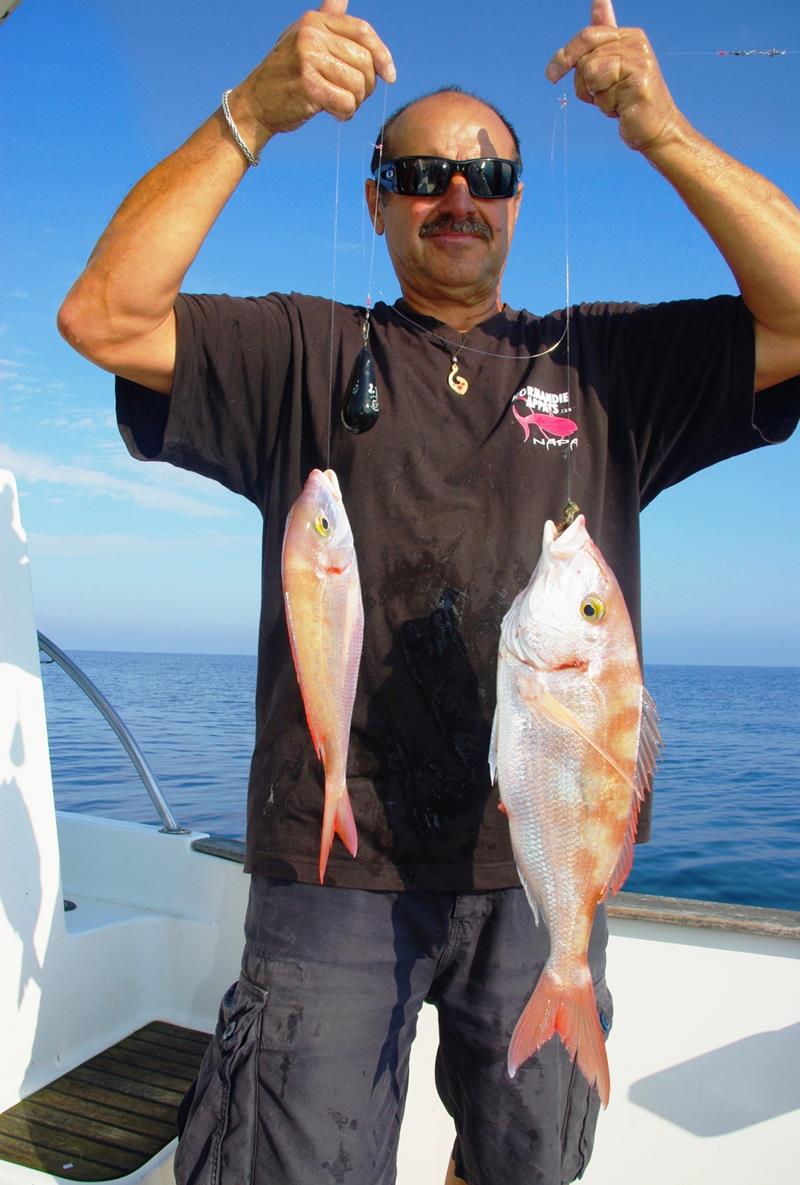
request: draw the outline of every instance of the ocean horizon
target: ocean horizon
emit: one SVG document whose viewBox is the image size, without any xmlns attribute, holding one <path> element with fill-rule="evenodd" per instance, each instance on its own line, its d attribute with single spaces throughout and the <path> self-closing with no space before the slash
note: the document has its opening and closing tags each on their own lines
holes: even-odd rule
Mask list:
<svg viewBox="0 0 800 1185">
<path fill-rule="evenodd" d="M 645 664 L 645 680 L 659 711 L 664 747 L 657 774 L 651 842 L 638 846 L 626 891 L 800 910 L 800 666 Z M 238 838 L 244 837 L 247 776 L 254 735 L 255 656 L 151 651 L 77 650 L 68 652 L 116 709 L 139 743 L 181 825 Z M 92 703 L 57 665 L 41 658 L 56 807 L 159 825 L 153 806 L 119 742 Z"/>
</svg>

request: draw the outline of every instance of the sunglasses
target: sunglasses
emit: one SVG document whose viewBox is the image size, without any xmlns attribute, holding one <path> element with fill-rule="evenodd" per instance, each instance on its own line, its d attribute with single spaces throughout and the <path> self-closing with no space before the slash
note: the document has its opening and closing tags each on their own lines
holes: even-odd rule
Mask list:
<svg viewBox="0 0 800 1185">
<path fill-rule="evenodd" d="M 460 161 L 434 156 L 407 156 L 383 163 L 374 175 L 378 185 L 391 192 L 407 196 L 427 197 L 445 194 L 454 173 L 465 177 L 471 195 L 483 199 L 506 199 L 515 195 L 522 167 L 512 160 L 488 157 Z"/>
</svg>

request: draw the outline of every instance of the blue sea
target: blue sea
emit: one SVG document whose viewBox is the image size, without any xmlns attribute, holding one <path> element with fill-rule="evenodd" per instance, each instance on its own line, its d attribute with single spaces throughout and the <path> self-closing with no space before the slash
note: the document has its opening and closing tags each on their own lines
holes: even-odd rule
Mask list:
<svg viewBox="0 0 800 1185">
<path fill-rule="evenodd" d="M 647 668 L 647 684 L 659 710 L 665 746 L 657 778 L 652 842 L 638 847 L 633 870 L 624 888 L 632 891 L 800 910 L 800 668 L 655 665 Z M 255 657 L 94 652 L 70 654 L 111 702 L 137 738 L 179 821 L 186 826 L 236 837 L 244 835 L 246 786 L 254 729 Z M 56 801 L 59 807 L 147 823 L 157 822 L 151 803 L 115 736 L 97 711 L 60 668 L 44 659 L 42 665 Z"/>
</svg>

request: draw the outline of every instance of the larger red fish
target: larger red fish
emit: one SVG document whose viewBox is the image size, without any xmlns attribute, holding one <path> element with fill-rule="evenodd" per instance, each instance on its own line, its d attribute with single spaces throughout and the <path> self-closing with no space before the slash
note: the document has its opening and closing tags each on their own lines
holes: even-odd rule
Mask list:
<svg viewBox="0 0 800 1185">
<path fill-rule="evenodd" d="M 311 736 L 325 774 L 325 795 L 318 877 L 322 883 L 335 832 L 348 850 L 355 857 L 357 848 L 356 827 L 346 784 L 347 751 L 363 638 L 364 615 L 354 541 L 335 472 L 313 469 L 287 517 L 282 553 L 282 576 L 287 623 L 292 654 Z"/>
<path fill-rule="evenodd" d="M 508 818 L 516 866 L 536 919 L 548 926 L 551 942 L 550 956 L 512 1036 L 508 1054 L 508 1071 L 513 1078 L 519 1066 L 556 1032 L 606 1106 L 610 1089 L 609 1069 L 588 960 L 588 943 L 598 904 L 620 888 L 630 870 L 639 808 L 652 776 L 660 739 L 655 709 L 643 684 L 630 617 L 617 581 L 579 516 L 562 534 L 551 521 L 545 524 L 541 556 L 527 587 L 518 595 L 502 623 L 498 665 L 497 698 L 490 762 Z"/>
</svg>

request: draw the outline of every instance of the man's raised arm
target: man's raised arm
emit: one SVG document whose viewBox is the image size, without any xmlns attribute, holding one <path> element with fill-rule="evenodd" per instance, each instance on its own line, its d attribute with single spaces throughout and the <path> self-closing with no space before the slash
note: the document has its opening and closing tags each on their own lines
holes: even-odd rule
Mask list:
<svg viewBox="0 0 800 1185">
<path fill-rule="evenodd" d="M 574 69 L 577 96 L 619 121 L 620 134 L 625 143 L 641 153 L 670 182 L 712 238 L 729 265 L 756 325 L 756 391 L 800 373 L 800 210 L 777 187 L 718 148 L 695 130 L 678 110 L 668 90 L 648 40 L 642 30 L 617 27 L 611 0 L 593 0 L 590 24 L 554 55 L 547 67 L 547 77 L 555 83 Z"/>
<path fill-rule="evenodd" d="M 97 365 L 168 395 L 171 389 L 175 357 L 174 303 L 185 275 L 217 217 L 249 166 L 220 108 L 177 150 L 154 168 L 133 189 L 114 216 L 58 313 L 58 327 L 68 342 Z M 390 53 L 367 22 L 346 14 L 347 0 L 324 0 L 319 10 L 306 13 L 284 32 L 269 55 L 229 96 L 229 111 L 242 139 L 255 158 L 275 134 L 294 130 L 322 110 L 341 120 L 350 118 L 376 85 L 376 75 L 393 82 L 395 73 Z"/>
</svg>

